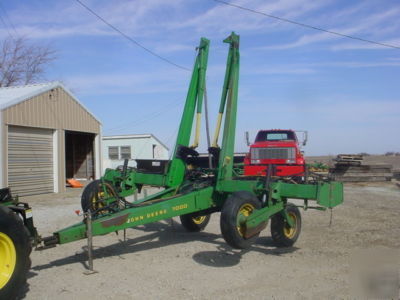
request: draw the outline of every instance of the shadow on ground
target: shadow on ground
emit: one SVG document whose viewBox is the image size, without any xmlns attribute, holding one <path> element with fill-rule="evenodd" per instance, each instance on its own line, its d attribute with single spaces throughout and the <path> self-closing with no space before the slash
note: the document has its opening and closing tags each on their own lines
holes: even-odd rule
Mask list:
<svg viewBox="0 0 400 300">
<path fill-rule="evenodd" d="M 145 235 L 134 238 L 129 238 L 124 241 L 120 239 L 120 242 L 104 247 L 94 247 L 93 251 L 94 259 L 110 257 L 120 257 L 123 259 L 122 255 L 129 253 L 135 253 L 168 246 L 172 245 L 189 243 L 195 241 L 200 241 L 206 243 L 215 244 L 216 251 L 202 251 L 194 254 L 192 257 L 194 261 L 200 264 L 212 267 L 230 267 L 238 264 L 243 256 L 250 251 L 256 251 L 268 255 L 282 255 L 286 253 L 291 253 L 299 249 L 294 247 L 288 248 L 276 248 L 271 238 L 260 237 L 253 246 L 245 250 L 236 250 L 227 245 L 220 235 L 212 233 L 202 232 L 195 233 L 186 231 L 181 225 L 171 220 L 158 222 L 136 227 L 134 229 L 144 231 Z M 79 262 L 88 270 L 86 247 L 82 247 L 82 251 L 73 255 L 52 261 L 46 264 L 38 265 L 32 268 L 35 271 L 71 264 Z"/>
</svg>

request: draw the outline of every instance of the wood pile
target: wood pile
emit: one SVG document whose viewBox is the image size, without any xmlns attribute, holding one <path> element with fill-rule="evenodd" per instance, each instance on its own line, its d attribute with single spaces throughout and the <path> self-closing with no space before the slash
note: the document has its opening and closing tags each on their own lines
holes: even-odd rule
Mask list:
<svg viewBox="0 0 400 300">
<path fill-rule="evenodd" d="M 390 181 L 393 175 L 392 170 L 392 165 L 388 164 L 372 164 L 368 165 L 362 164 L 362 156 L 356 155 L 340 154 L 335 160 L 336 162 L 334 167 L 330 169 L 331 176 L 337 181 L 348 182 L 375 182 Z"/>
<path fill-rule="evenodd" d="M 400 169 L 395 169 L 397 170 L 393 170 L 393 178 L 397 180 L 400 180 Z"/>
</svg>

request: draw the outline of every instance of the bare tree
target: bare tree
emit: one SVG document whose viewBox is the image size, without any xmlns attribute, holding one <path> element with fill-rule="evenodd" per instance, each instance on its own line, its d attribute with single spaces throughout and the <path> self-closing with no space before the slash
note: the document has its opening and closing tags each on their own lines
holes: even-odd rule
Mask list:
<svg viewBox="0 0 400 300">
<path fill-rule="evenodd" d="M 41 46 L 30 43 L 26 38 L 20 37 L 16 39 L 9 37 L 4 40 L 0 46 L 0 87 L 14 86 L 17 85 L 33 83 L 42 77 L 46 68 L 55 58 L 55 50 L 47 46 Z"/>
</svg>

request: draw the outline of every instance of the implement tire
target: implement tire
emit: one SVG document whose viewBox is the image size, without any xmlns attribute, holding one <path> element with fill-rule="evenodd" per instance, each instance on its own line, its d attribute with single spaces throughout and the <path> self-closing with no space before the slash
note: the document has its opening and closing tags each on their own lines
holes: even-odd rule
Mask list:
<svg viewBox="0 0 400 300">
<path fill-rule="evenodd" d="M 29 256 L 32 248 L 28 234 L 22 221 L 18 216 L 18 215 L 8 208 L 0 206 L 0 279 L 0 299 L 16 299 L 25 290 L 24 285 L 26 284 L 27 276 L 31 263 Z"/>
<path fill-rule="evenodd" d="M 261 208 L 261 204 L 257 197 L 251 193 L 246 191 L 241 191 L 230 194 L 224 204 L 221 213 L 220 225 L 222 234 L 226 242 L 232 247 L 238 249 L 245 249 L 250 247 L 255 242 L 259 235 L 258 233 L 249 238 L 244 238 L 244 230 L 245 230 L 243 221 L 257 209 Z"/>
<path fill-rule="evenodd" d="M 106 202 L 106 198 L 107 199 L 111 197 L 118 198 L 113 200 L 113 202 L 117 202 L 118 206 L 123 207 L 124 205 L 124 200 L 120 199 L 114 188 L 112 184 L 108 182 L 100 180 L 94 180 L 86 186 L 82 194 L 81 199 L 81 205 L 83 212 L 95 212 L 99 215 L 109 213 L 109 209 L 104 208 L 110 204 L 110 201 Z"/>
<path fill-rule="evenodd" d="M 284 217 L 279 213 L 275 214 L 271 219 L 271 235 L 273 240 L 278 247 L 290 247 L 294 245 L 298 238 L 300 234 L 301 230 L 301 215 L 299 209 L 295 205 L 291 203 L 287 203 L 287 205 L 285 209 L 287 213 L 292 219 L 294 222 L 294 228 L 289 227 Z"/>
<path fill-rule="evenodd" d="M 210 220 L 210 214 L 205 215 L 201 215 L 195 214 L 191 213 L 193 214 L 180 215 L 180 220 L 182 225 L 187 231 L 192 232 L 199 232 L 205 229 Z"/>
<path fill-rule="evenodd" d="M 81 198 L 81 205 L 83 212 L 92 211 L 96 210 L 98 205 L 99 205 L 96 200 L 97 200 L 97 196 L 96 194 L 99 188 L 100 184 L 100 180 L 94 180 L 88 184 L 84 189 Z"/>
</svg>

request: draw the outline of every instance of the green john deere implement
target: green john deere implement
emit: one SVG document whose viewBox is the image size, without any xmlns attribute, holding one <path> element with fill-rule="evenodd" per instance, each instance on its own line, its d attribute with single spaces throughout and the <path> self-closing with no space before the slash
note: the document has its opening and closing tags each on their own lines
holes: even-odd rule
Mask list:
<svg viewBox="0 0 400 300">
<path fill-rule="evenodd" d="M 196 148 L 199 144 L 200 126 L 205 88 L 205 83 L 209 46 L 209 41 L 203 37 L 197 49 L 197 56 L 194 66 L 172 158 L 163 173 L 151 173 L 129 168 L 126 161 L 122 169 L 107 169 L 103 177 L 90 183 L 85 189 L 82 195 L 82 207 L 86 217 L 82 222 L 55 232 L 52 236 L 43 239 L 43 245 L 48 246 L 67 243 L 93 236 L 100 235 L 179 216 L 184 227 L 190 231 L 200 231 L 207 225 L 211 213 L 221 212 L 220 226 L 222 234 L 227 243 L 234 248 L 247 248 L 253 243 L 270 218 L 272 238 L 279 246 L 292 246 L 298 238 L 301 228 L 301 217 L 298 207 L 288 202 L 288 199 L 304 199 L 303 208 L 331 208 L 343 202 L 343 188 L 340 182 L 308 178 L 302 183 L 295 182 L 289 178 L 275 177 L 272 165 L 267 175 L 262 177 L 245 177 L 233 163 L 238 97 L 239 65 L 239 36 L 233 33 L 223 41 L 229 45 L 225 76 L 216 128 L 212 144 L 209 148 L 210 164 L 209 168 L 200 168 L 196 166 L 197 153 Z M 127 202 L 124 198 L 141 190 L 144 185 L 163 187 L 162 191 L 133 202 Z M 194 141 L 190 144 L 193 123 L 196 118 L 196 123 Z M 221 146 L 218 145 L 223 116 L 224 122 Z M 309 200 L 316 200 L 316 206 L 309 207 Z"/>
</svg>

